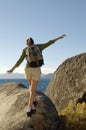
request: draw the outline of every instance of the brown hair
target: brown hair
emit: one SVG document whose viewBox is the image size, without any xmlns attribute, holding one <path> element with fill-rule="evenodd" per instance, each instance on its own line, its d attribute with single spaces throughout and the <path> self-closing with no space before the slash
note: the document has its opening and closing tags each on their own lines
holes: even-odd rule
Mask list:
<svg viewBox="0 0 86 130">
<path fill-rule="evenodd" d="M 31 38 L 27 39 L 27 41 L 30 40 L 30 45 L 33 45 L 34 44 L 34 40 L 30 37 Z"/>
</svg>

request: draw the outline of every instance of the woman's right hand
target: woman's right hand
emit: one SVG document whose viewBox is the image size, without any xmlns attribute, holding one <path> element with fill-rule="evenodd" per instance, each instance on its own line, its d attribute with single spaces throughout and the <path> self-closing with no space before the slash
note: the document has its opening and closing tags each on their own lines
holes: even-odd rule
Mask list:
<svg viewBox="0 0 86 130">
<path fill-rule="evenodd" d="M 16 69 L 16 66 L 14 66 L 9 70 L 6 72 L 10 74 Z"/>
<path fill-rule="evenodd" d="M 13 72 L 13 69 L 11 69 L 6 72 L 10 74 Z"/>
</svg>

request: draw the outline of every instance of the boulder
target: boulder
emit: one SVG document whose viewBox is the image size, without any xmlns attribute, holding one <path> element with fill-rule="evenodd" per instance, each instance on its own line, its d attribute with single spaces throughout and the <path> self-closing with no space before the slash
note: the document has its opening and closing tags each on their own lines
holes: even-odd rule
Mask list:
<svg viewBox="0 0 86 130">
<path fill-rule="evenodd" d="M 23 86 L 22 84 L 14 83 L 8 83 L 0 85 L 0 130 L 58 130 L 59 122 L 59 117 L 55 107 L 50 99 L 43 93 L 39 91 L 36 92 L 36 95 L 35 100 L 37 101 L 36 112 L 31 117 L 27 117 L 26 110 L 27 110 L 28 100 L 29 96 L 28 89 Z"/>
<path fill-rule="evenodd" d="M 73 57 L 69 58 L 61 64 L 55 72 L 50 82 L 48 88 L 47 86 L 46 94 L 52 101 L 56 107 L 56 108 L 58 111 L 59 112 L 64 109 L 64 108 L 68 106 L 69 103 L 73 103 L 76 104 L 82 102 L 80 103 L 85 102 L 86 102 L 86 53 L 82 53 L 82 54 L 77 55 Z"/>
</svg>

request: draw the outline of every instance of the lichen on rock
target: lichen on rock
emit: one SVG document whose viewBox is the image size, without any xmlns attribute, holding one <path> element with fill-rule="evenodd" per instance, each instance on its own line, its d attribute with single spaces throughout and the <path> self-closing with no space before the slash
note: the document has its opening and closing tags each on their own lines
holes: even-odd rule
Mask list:
<svg viewBox="0 0 86 130">
<path fill-rule="evenodd" d="M 59 130 L 65 130 L 63 129 L 68 130 L 86 130 L 86 104 L 84 101 L 82 104 L 78 103 L 77 105 L 73 104 L 69 103 L 71 104 L 68 104 L 68 106 L 60 112 L 60 114 L 61 126 Z"/>
</svg>

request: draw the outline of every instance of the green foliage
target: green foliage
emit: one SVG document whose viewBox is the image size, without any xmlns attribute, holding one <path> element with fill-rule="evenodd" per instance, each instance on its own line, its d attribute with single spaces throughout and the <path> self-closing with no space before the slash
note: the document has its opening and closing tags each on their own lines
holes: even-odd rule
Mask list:
<svg viewBox="0 0 86 130">
<path fill-rule="evenodd" d="M 63 110 L 60 112 L 60 114 L 61 126 L 59 130 L 86 130 L 86 104 L 84 101 L 82 104 L 78 103 L 79 104 L 75 105 L 71 103 Z"/>
</svg>

